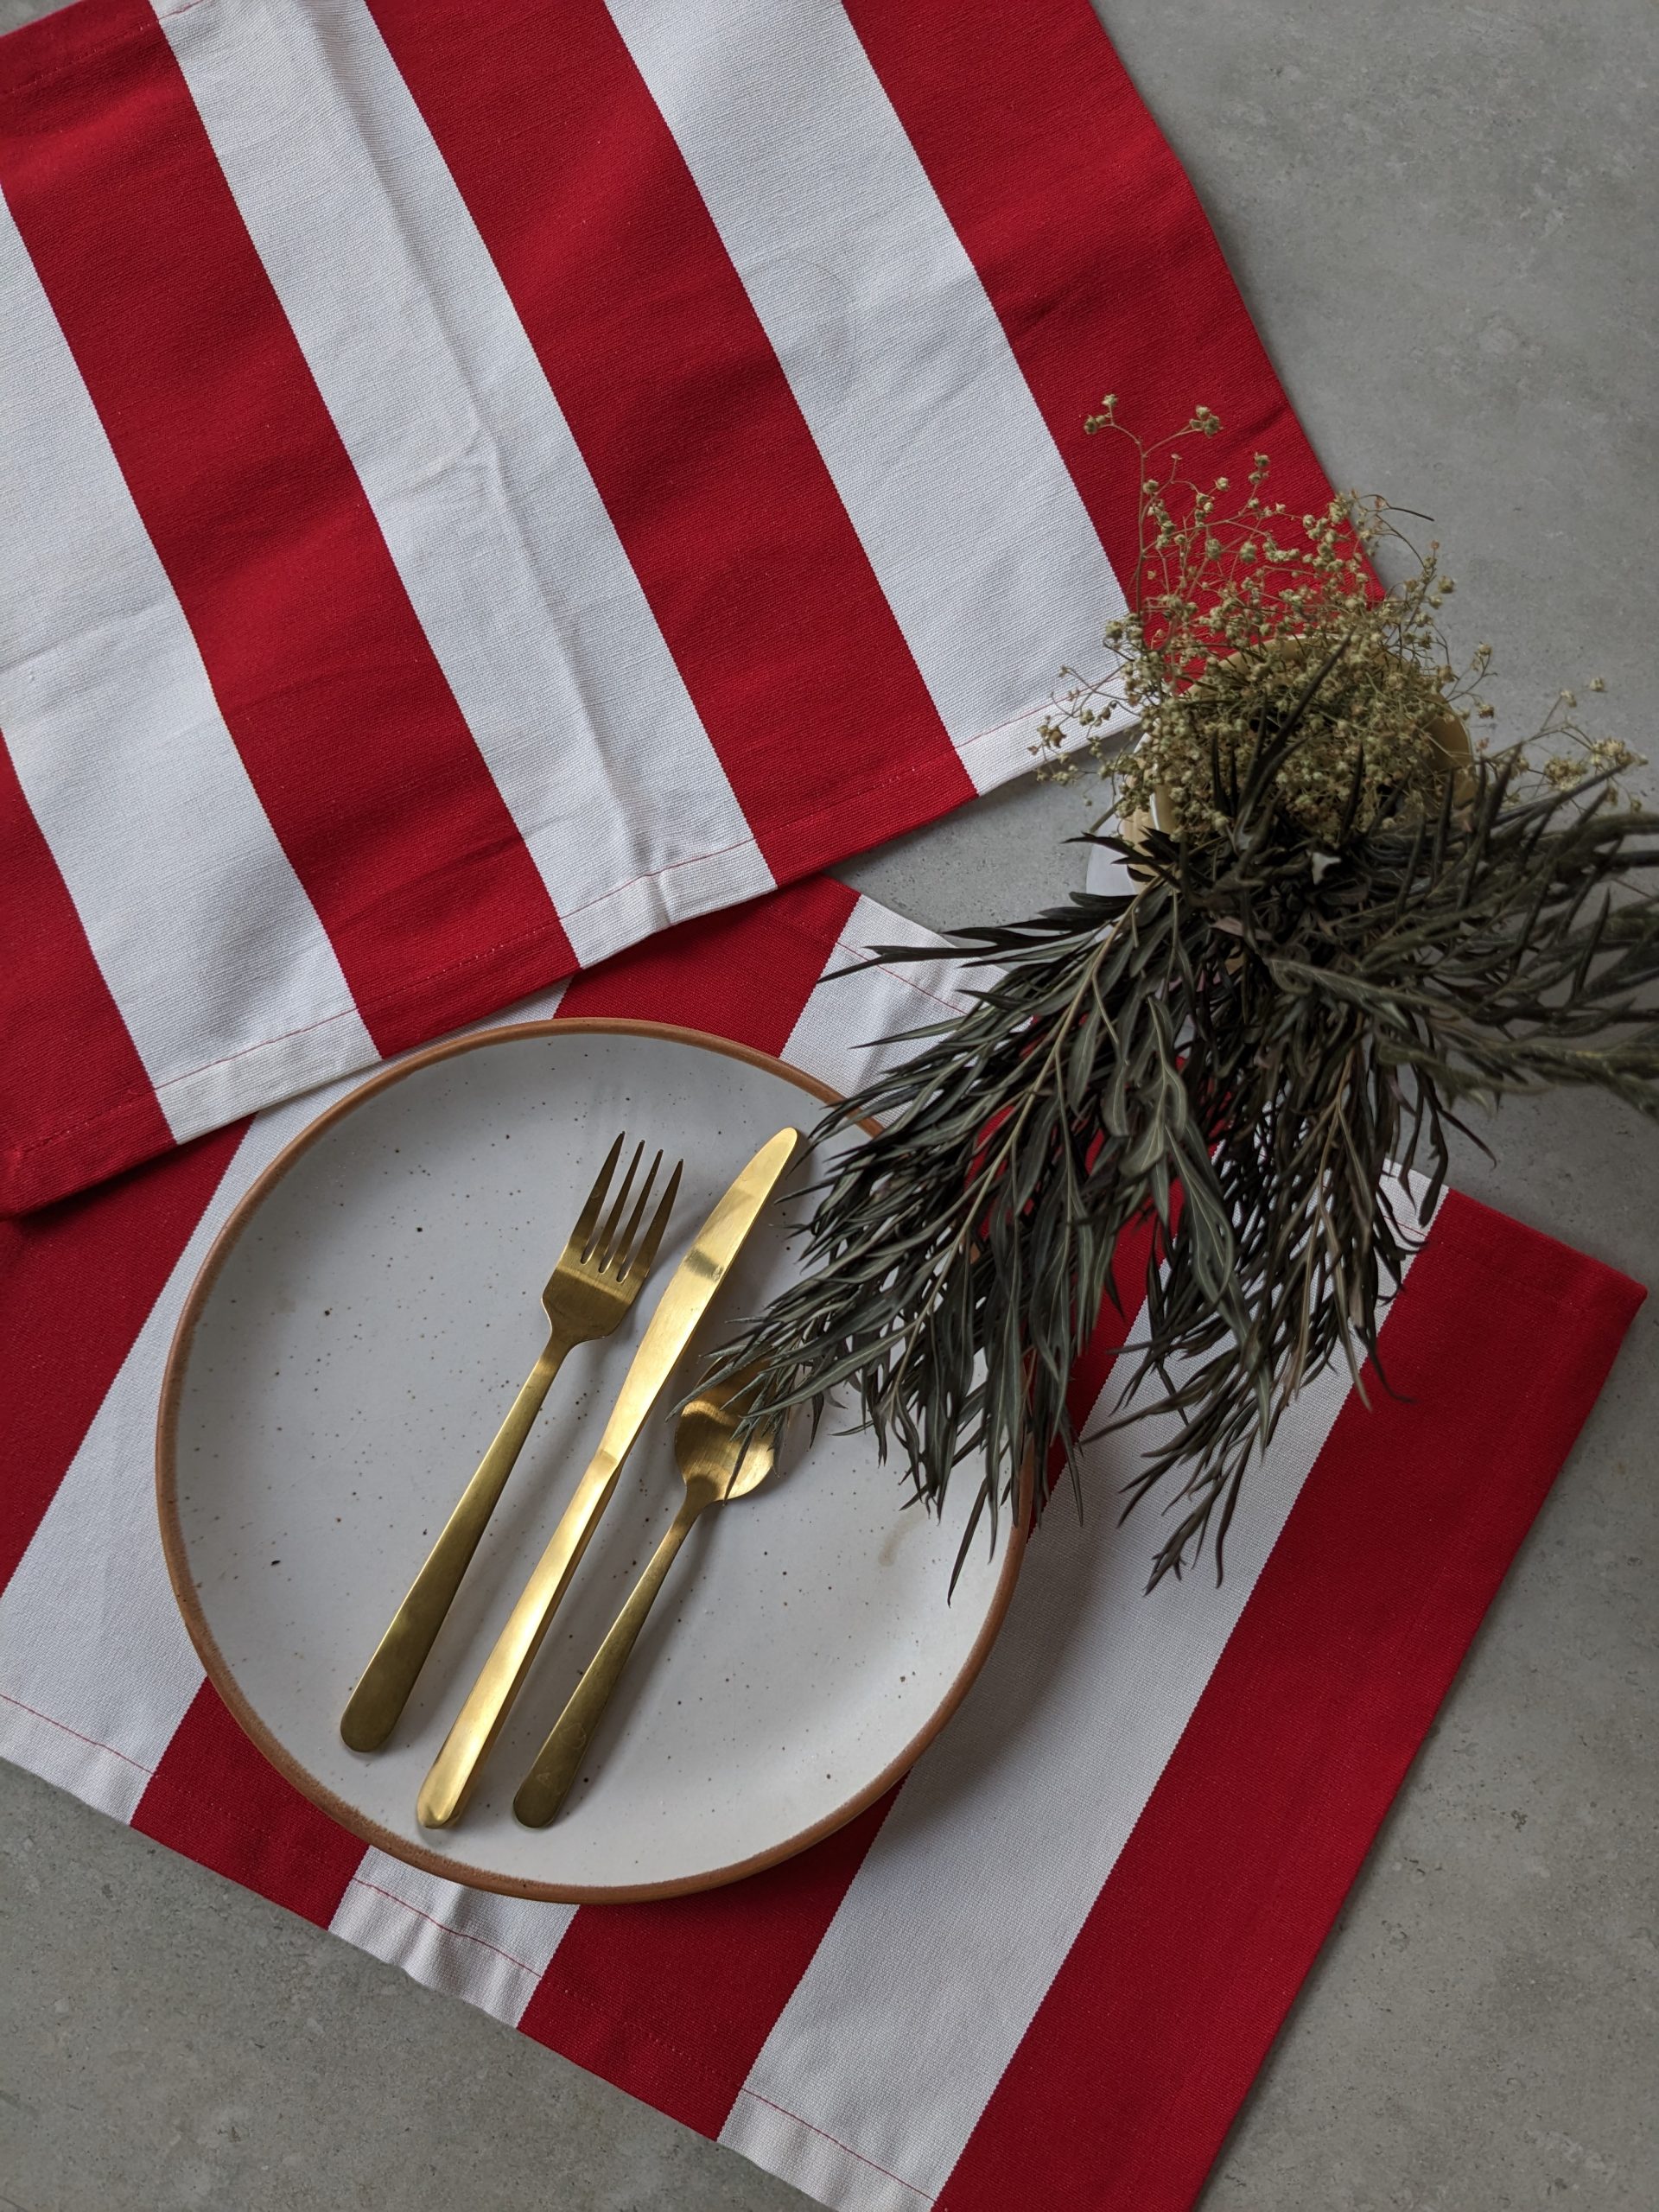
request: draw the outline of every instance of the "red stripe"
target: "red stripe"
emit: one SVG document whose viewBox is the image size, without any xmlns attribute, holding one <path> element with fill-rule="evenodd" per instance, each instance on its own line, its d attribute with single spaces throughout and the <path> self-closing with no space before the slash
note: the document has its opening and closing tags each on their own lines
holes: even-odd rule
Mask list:
<svg viewBox="0 0 1659 2212">
<path fill-rule="evenodd" d="M 741 908 L 683 923 L 572 981 L 561 1002 L 560 1014 L 646 1019 L 693 1027 L 774 1054 L 780 1054 L 810 994 L 836 953 L 837 941 L 856 903 L 857 893 L 833 879 L 818 877 Z"/>
<path fill-rule="evenodd" d="M 0 1462 L 10 1471 L 0 1489 L 0 1588 L 9 1580 L 94 1415 L 232 1159 L 248 1124 L 243 1120 L 112 1182 L 16 1220 L 0 1220 L 0 1343 L 5 1344 L 7 1389 L 0 1395 Z M 844 886 L 821 877 L 744 908 L 683 924 L 573 982 L 561 1011 L 683 1022 L 777 1053 L 827 964 L 857 896 Z M 20 925 L 7 935 L 16 958 L 28 945 L 28 932 Z M 0 874 L 0 898 L 11 887 Z"/>
<path fill-rule="evenodd" d="M 1464 1198 L 1451 1195 L 1384 1327 L 1391 1382 L 1409 1403 L 1375 1391 L 1370 1412 L 1350 1395 L 1162 1777 L 942 2194 L 951 2212 L 1004 2212 L 1010 2203 L 1092 2205 L 1110 2212 L 1186 2212 L 1499 1583 L 1595 1399 L 1643 1291 L 1622 1275 Z"/>
<path fill-rule="evenodd" d="M 974 794 L 758 319 L 683 159 L 601 0 L 444 9 L 424 0 L 369 0 L 375 18 L 493 256 L 766 861 L 781 880 L 925 822 Z"/>
<path fill-rule="evenodd" d="M 671 1903 L 579 1912 L 520 2024 L 526 2032 L 702 2133 L 717 2136 L 768 2035 L 813 1956 L 897 1791 L 801 1858 L 731 1888 Z M 814 912 L 798 893 L 784 894 L 747 912 L 692 924 L 581 979 L 584 1011 L 598 1012 L 605 982 L 660 963 L 644 1001 L 626 991 L 626 1011 L 665 1014 L 691 1006 L 700 1024 L 774 1051 L 792 1026 L 817 975 L 830 960 L 854 903 L 845 887 L 825 881 L 809 887 Z M 1122 1336 L 1122 1318 L 1109 1310 L 1079 1365 L 1072 1395 L 1074 1414 L 1084 1420 L 1104 1386 Z M 1131 1309 L 1150 1245 L 1149 1230 L 1125 1239 L 1121 1273 Z M 709 980 L 723 987 L 718 1022 L 701 995 Z M 779 909 L 792 902 L 802 933 L 779 928 Z M 763 1007 L 754 992 L 762 976 L 776 1001 Z M 785 983 L 779 956 L 796 970 Z"/>
<path fill-rule="evenodd" d="M 232 1717 L 211 1684 L 204 1682 L 170 1742 L 133 1815 L 132 1825 L 144 1834 L 320 1925 L 328 1925 L 364 1853 L 363 1845 L 305 1798 L 264 1760 Z"/>
<path fill-rule="evenodd" d="M 890 1792 L 852 1822 L 792 1861 L 725 1889 L 654 1904 L 585 1908 L 578 1912 L 519 2024 L 524 2031 L 704 2135 L 717 2136 L 771 2029 L 804 1971 L 897 1793 Z"/>
<path fill-rule="evenodd" d="M 14 34 L 0 66 L 0 181 L 136 502 L 201 651 L 219 707 L 280 840 L 329 933 L 353 995 L 385 1053 L 481 1014 L 569 970 L 575 960 L 545 890 L 431 653 L 347 456 L 251 244 L 168 43 L 144 0 L 100 0 Z"/>
<path fill-rule="evenodd" d="M 816 1949 L 892 1801 L 891 1795 L 801 1858 L 727 1890 L 648 1906 L 585 1909 L 578 1913 L 519 2024 L 529 2034 L 705 2134 L 717 2135 L 761 2046 Z M 847 887 L 821 877 L 750 906 L 685 924 L 575 980 L 560 1011 L 681 1021 L 778 1053 L 836 950 L 857 899 Z"/>
<path fill-rule="evenodd" d="M 247 1124 L 239 1122 L 103 1187 L 16 1220 L 0 1221 L 0 1344 L 3 1344 L 5 1384 L 0 1402 L 0 1589 L 10 1580 L 110 1388 L 236 1151 Z"/>
<path fill-rule="evenodd" d="M 172 1137 L 149 1079 L 99 969 L 65 883 L 21 789 L 10 753 L 0 739 L 0 942 L 7 950 L 6 1046 L 0 1067 L 0 1213 L 22 1211 L 171 1146 Z M 86 1118 L 92 1102 L 104 1102 L 92 1121 Z"/>
<path fill-rule="evenodd" d="M 1118 394 L 1120 419 L 1149 443 L 1177 429 L 1199 402 L 1216 410 L 1225 428 L 1213 442 L 1196 441 L 1186 459 L 1197 473 L 1228 474 L 1241 496 L 1254 449 L 1271 453 L 1274 493 L 1299 512 L 1326 503 L 1330 486 L 1285 397 L 1191 185 L 1124 71 L 1087 0 L 1052 0 L 1039 9 L 1009 7 L 1003 0 L 845 0 L 854 26 L 985 289 L 1125 589 L 1137 559 L 1138 463 L 1125 440 L 1084 437 L 1081 419 L 1108 389 Z"/>
</svg>

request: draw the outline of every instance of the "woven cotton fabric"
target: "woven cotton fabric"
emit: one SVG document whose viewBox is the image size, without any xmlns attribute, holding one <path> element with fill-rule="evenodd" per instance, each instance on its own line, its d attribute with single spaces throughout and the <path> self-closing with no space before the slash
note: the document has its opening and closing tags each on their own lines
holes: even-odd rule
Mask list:
<svg viewBox="0 0 1659 2212">
<path fill-rule="evenodd" d="M 1299 512 L 1326 491 L 1188 185 L 1083 0 L 83 0 L 0 41 L 0 1207 L 22 1210 L 508 1003 L 675 922 L 749 899 L 934 817 L 1022 770 L 1063 663 L 1090 670 L 1134 575 L 1139 486 L 1132 451 L 1081 426 L 1105 388 L 1148 440 L 1209 404 L 1227 425 L 1203 457 L 1241 481 L 1261 447 Z"/>
<path fill-rule="evenodd" d="M 0 1751 L 139 1829 L 507 2022 L 844 2212 L 1185 2212 L 1491 1597 L 1595 1396 L 1642 1294 L 1627 1278 L 1453 1193 L 1444 1199 L 1382 1328 L 1392 1395 L 1372 1382 L 1369 1410 L 1340 1375 L 1311 1386 L 1245 1487 L 1220 1585 L 1205 1572 L 1142 1594 L 1158 1533 L 1154 1510 L 1117 1527 L 1118 1490 L 1145 1440 L 1131 1430 L 1090 1447 L 1082 1527 L 1062 1501 L 1032 1539 L 1007 1624 L 960 1710 L 895 1791 L 809 1853 L 728 1889 L 653 1904 L 565 1908 L 466 1890 L 364 1847 L 263 1763 L 205 1679 L 169 1591 L 153 1505 L 153 1435 L 162 1364 L 201 1256 L 243 1190 L 332 1094 L 275 1107 L 86 1196 L 0 1226 L 0 1330 L 22 1386 L 0 1398 Z M 969 980 L 950 965 L 844 973 L 874 944 L 927 938 L 837 884 L 817 878 L 734 914 L 689 924 L 515 1010 L 671 1020 L 775 1052 L 837 1089 L 854 1085 Z M 1075 1382 L 1078 1414 L 1110 1403 L 1117 1326 L 1103 1330 Z M 527 1306 L 524 1366 L 542 1342 Z"/>
</svg>

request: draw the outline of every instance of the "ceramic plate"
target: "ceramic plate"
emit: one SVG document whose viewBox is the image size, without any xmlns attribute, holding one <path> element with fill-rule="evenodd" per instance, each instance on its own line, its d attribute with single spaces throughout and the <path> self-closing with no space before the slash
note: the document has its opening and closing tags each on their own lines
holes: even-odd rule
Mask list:
<svg viewBox="0 0 1659 2212">
<path fill-rule="evenodd" d="M 945 1595 L 972 1483 L 940 1520 L 901 1506 L 900 1477 L 847 1421 L 830 1419 L 751 1499 L 707 1513 L 680 1554 L 561 1818 L 540 1831 L 513 1821 L 512 1795 L 681 1497 L 666 1417 L 642 1434 L 462 1822 L 433 1833 L 415 1821 L 416 1789 L 593 1449 L 654 1301 L 715 1199 L 760 1144 L 783 1125 L 811 1128 L 826 1093 L 781 1064 L 683 1031 L 571 1020 L 447 1044 L 376 1077 L 320 1117 L 248 1192 L 206 1263 L 181 1319 L 163 1394 L 157 1465 L 162 1534 L 179 1601 L 212 1679 L 261 1750 L 310 1797 L 385 1851 L 466 1883 L 566 1900 L 653 1897 L 713 1885 L 789 1855 L 853 1816 L 900 1774 L 953 1709 L 983 1658 L 1011 1594 L 1020 1547 L 1004 1515 L 995 1548 L 978 1537 L 952 1599 Z M 634 1313 L 613 1339 L 575 1351 L 560 1373 L 399 1726 L 380 1753 L 353 1754 L 337 1734 L 348 1692 L 545 1339 L 539 1293 L 613 1134 L 623 1128 L 687 1160 L 677 1217 Z M 672 1405 L 710 1344 L 791 1275 L 792 1248 L 778 1209 L 758 1230 L 662 1403 Z"/>
</svg>

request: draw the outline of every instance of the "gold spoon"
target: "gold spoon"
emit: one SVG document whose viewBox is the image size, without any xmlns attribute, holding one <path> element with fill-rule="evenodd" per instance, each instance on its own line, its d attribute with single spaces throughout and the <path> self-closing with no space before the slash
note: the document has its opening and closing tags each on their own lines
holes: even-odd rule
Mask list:
<svg viewBox="0 0 1659 2212">
<path fill-rule="evenodd" d="M 598 1651 L 586 1670 L 515 1796 L 514 1814 L 525 1826 L 540 1827 L 554 1819 L 571 1788 L 593 1733 L 679 1547 L 699 1516 L 707 1508 L 746 1496 L 760 1485 L 776 1463 L 776 1429 L 760 1432 L 745 1441 L 736 1433 L 741 1402 L 752 1378 L 741 1376 L 706 1388 L 686 1403 L 677 1425 L 674 1452 L 687 1491 L 682 1505 Z"/>
</svg>

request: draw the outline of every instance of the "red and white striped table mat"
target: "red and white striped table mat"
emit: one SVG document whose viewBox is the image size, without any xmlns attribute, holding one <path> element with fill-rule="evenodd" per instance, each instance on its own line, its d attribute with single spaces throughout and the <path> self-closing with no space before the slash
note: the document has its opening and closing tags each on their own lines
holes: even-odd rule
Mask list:
<svg viewBox="0 0 1659 2212">
<path fill-rule="evenodd" d="M 1084 439 L 1080 419 L 1109 384 L 1149 438 L 1207 402 L 1228 425 L 1205 460 L 1242 478 L 1261 445 L 1299 511 L 1326 492 L 1189 187 L 1082 0 L 85 0 L 0 41 L 0 1207 L 17 1211 L 510 1002 L 675 921 L 741 901 L 934 817 L 1021 769 L 1062 662 L 1090 666 L 1137 548 L 1135 462 L 1117 441 Z"/>
<path fill-rule="evenodd" d="M 0 1408 L 0 1751 L 99 1807 L 532 2035 L 845 2212 L 1175 2212 L 1189 2204 L 1497 1584 L 1595 1396 L 1642 1292 L 1620 1274 L 1452 1194 L 1384 1325 L 1394 1387 L 1367 1411 L 1337 1377 L 1311 1388 L 1245 1492 L 1219 1588 L 1205 1573 L 1141 1594 L 1155 1529 L 1145 1513 L 1115 1529 L 1115 1495 L 1135 1443 L 1096 1447 L 1083 1529 L 1062 1503 L 1033 1540 L 1007 1625 L 958 1716 L 892 1796 L 801 1859 L 726 1891 L 656 1905 L 571 1910 L 465 1891 L 361 1847 L 263 1764 L 206 1684 L 168 1592 L 152 1508 L 152 1436 L 161 1366 L 184 1293 L 216 1229 L 257 1171 L 324 1103 L 313 1096 L 222 1131 L 94 1192 L 0 1226 L 0 1325 L 16 1380 Z M 952 986 L 950 969 L 826 978 L 869 944 L 926 936 L 820 878 L 744 910 L 688 924 L 518 1010 L 629 1014 L 701 1026 L 782 1054 L 833 1084 L 850 1085 Z M 1078 1387 L 1084 1406 L 1110 1386 L 1104 1342 Z"/>
</svg>

